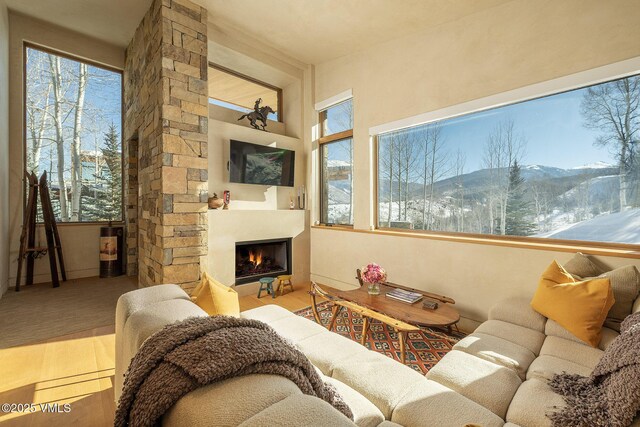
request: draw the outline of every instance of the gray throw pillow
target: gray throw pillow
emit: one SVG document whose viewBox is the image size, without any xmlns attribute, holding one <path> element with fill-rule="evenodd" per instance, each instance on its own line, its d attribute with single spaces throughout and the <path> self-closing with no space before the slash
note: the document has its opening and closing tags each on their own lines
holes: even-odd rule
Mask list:
<svg viewBox="0 0 640 427">
<path fill-rule="evenodd" d="M 634 265 L 627 265 L 600 275 L 599 277 L 604 277 L 609 278 L 614 296 L 615 302 L 608 314 L 604 325 L 620 332 L 620 324 L 632 311 L 633 303 L 640 293 L 640 273 Z"/>
<path fill-rule="evenodd" d="M 581 278 L 586 277 L 594 277 L 598 276 L 606 271 L 602 269 L 595 264 L 590 260 L 589 256 L 582 253 L 578 252 L 566 263 L 563 266 L 567 272 L 574 276 Z"/>
</svg>

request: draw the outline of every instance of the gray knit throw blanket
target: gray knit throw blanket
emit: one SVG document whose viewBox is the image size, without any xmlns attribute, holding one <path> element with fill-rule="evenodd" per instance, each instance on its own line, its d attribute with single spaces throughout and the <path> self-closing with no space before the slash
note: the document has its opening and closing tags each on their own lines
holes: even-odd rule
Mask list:
<svg viewBox="0 0 640 427">
<path fill-rule="evenodd" d="M 190 318 L 167 326 L 147 339 L 131 362 L 126 374 L 122 395 L 119 401 L 114 423 L 116 427 L 159 426 L 163 414 L 183 396 L 196 388 L 234 377 L 253 374 L 270 374 L 284 376 L 296 384 L 303 393 L 323 399 L 349 418 L 354 419 L 351 410 L 332 386 L 324 383 L 306 356 L 287 342 L 270 327 L 260 321 L 223 316 Z"/>
<path fill-rule="evenodd" d="M 607 348 L 603 356 L 589 377 L 565 373 L 555 375 L 548 384 L 557 393 L 563 396 L 567 406 L 547 415 L 554 427 L 625 427 L 630 425 L 640 409 L 640 312 L 627 317 L 621 324 L 621 333 Z"/>
</svg>

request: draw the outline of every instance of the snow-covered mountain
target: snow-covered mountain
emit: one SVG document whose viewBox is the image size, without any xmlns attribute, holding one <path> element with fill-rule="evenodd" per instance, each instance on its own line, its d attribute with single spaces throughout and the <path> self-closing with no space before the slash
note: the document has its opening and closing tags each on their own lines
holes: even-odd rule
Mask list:
<svg viewBox="0 0 640 427">
<path fill-rule="evenodd" d="M 578 166 L 570 169 L 595 169 L 612 168 L 616 168 L 616 165 L 611 164 L 606 162 L 604 162 L 598 161 L 600 162 L 596 162 L 581 166 Z"/>
<path fill-rule="evenodd" d="M 542 165 L 522 165 L 522 177 L 528 182 L 543 184 L 548 183 L 561 188 L 561 193 L 569 190 L 584 181 L 601 176 L 609 176 L 617 174 L 617 167 L 601 162 L 568 169 Z M 436 182 L 434 188 L 436 193 L 446 194 L 455 191 L 462 186 L 467 194 L 472 195 L 476 193 L 485 191 L 489 186 L 497 170 L 481 169 L 460 176 L 447 178 Z M 409 187 L 410 199 L 423 197 L 423 185 L 418 182 L 410 182 Z M 379 188 L 383 193 L 388 192 L 389 184 L 388 180 L 382 180 L 379 184 Z M 497 171 L 504 176 L 508 176 L 508 168 L 502 168 Z M 397 191 L 397 182 L 393 182 L 394 191 Z"/>
</svg>

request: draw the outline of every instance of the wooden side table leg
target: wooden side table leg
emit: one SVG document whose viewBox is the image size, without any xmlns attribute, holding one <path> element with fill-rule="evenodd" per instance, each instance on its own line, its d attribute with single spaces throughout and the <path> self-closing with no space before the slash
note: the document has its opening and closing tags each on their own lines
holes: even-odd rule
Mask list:
<svg viewBox="0 0 640 427">
<path fill-rule="evenodd" d="M 365 345 L 367 335 L 369 326 L 369 318 L 363 316 L 363 327 L 361 341 L 361 345 Z"/>
<path fill-rule="evenodd" d="M 311 306 L 313 314 L 315 319 L 318 324 L 322 325 L 320 316 L 317 308 L 316 295 L 316 294 L 313 288 L 313 285 L 311 285 L 311 290 L 309 291 L 311 302 Z"/>
<path fill-rule="evenodd" d="M 398 334 L 398 338 L 400 349 L 400 353 L 401 363 L 405 365 L 405 349 L 406 331 L 396 330 Z"/>
<path fill-rule="evenodd" d="M 335 303 L 332 309 L 332 318 L 328 328 L 329 331 L 333 330 L 333 328 L 337 320 L 337 318 L 343 308 L 343 306 L 336 304 Z"/>
</svg>

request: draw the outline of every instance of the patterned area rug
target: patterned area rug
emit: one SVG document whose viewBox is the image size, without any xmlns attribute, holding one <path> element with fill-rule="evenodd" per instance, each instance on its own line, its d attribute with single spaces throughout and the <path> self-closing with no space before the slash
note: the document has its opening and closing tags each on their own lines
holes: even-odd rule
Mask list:
<svg viewBox="0 0 640 427">
<path fill-rule="evenodd" d="M 419 372 L 426 374 L 438 361 L 442 359 L 465 334 L 458 332 L 447 333 L 446 331 L 432 328 L 422 328 L 421 332 L 408 333 L 406 348 L 406 365 Z M 376 351 L 394 359 L 400 362 L 400 353 L 397 334 L 394 329 L 376 320 L 371 320 L 365 345 L 369 349 Z M 336 323 L 335 332 L 357 342 L 361 341 L 363 319 L 359 313 L 354 313 L 349 310 L 342 310 Z M 331 319 L 331 302 L 325 302 L 317 305 L 323 326 L 327 327 Z M 296 311 L 295 314 L 315 321 L 311 307 Z"/>
</svg>

